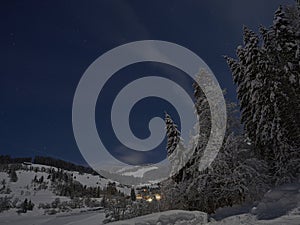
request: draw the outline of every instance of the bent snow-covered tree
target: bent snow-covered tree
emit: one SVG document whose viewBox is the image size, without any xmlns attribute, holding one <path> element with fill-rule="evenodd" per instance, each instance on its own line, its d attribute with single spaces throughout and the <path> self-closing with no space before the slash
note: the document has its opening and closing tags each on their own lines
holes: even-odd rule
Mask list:
<svg viewBox="0 0 300 225">
<path fill-rule="evenodd" d="M 242 128 L 236 108 L 235 104 L 231 103 L 227 105 L 228 118 L 227 123 L 227 130 L 223 145 L 214 161 L 210 167 L 203 171 L 199 171 L 199 164 L 207 143 L 211 129 L 210 111 L 208 102 L 200 87 L 194 83 L 195 109 L 199 122 L 195 127 L 196 135 L 191 137 L 191 143 L 187 149 L 187 153 L 191 149 L 195 150 L 184 167 L 180 171 L 177 175 L 166 181 L 162 185 L 162 190 L 164 197 L 162 201 L 162 206 L 164 210 L 171 209 L 178 209 L 199 210 L 211 213 L 215 212 L 217 208 L 240 203 L 246 201 L 253 201 L 259 198 L 268 188 L 268 184 L 265 183 L 266 179 L 266 166 L 264 161 L 257 159 L 251 145 L 247 144 L 247 139 L 242 132 Z M 197 75 L 196 80 L 205 75 L 206 71 L 202 71 Z M 210 84 L 201 84 L 205 86 Z"/>
</svg>

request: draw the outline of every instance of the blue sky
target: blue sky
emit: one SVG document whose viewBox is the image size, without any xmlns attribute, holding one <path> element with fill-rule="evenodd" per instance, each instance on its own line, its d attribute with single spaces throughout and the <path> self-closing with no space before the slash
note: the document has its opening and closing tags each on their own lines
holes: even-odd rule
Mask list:
<svg viewBox="0 0 300 225">
<path fill-rule="evenodd" d="M 0 3 L 0 50 L 0 154 L 10 154 L 16 156 L 22 156 L 45 155 L 60 158 L 81 164 L 85 163 L 79 151 L 74 138 L 72 128 L 72 103 L 77 84 L 84 72 L 95 59 L 107 51 L 122 44 L 134 41 L 150 39 L 162 40 L 176 43 L 190 49 L 201 57 L 214 72 L 222 88 L 227 88 L 227 99 L 235 100 L 235 91 L 230 72 L 222 55 L 235 56 L 235 48 L 242 43 L 242 26 L 246 25 L 257 32 L 260 24 L 267 26 L 271 25 L 274 12 L 280 4 L 290 4 L 294 1 L 272 0 L 257 0 L 249 1 L 243 0 L 169 1 L 40 1 L 19 1 L 7 0 Z M 116 87 L 120 87 L 121 83 L 115 83 Z"/>
</svg>

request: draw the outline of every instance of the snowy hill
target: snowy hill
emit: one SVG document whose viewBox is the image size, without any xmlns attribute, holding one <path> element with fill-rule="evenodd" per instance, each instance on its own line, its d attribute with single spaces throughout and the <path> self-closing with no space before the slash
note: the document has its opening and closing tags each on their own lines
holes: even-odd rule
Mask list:
<svg viewBox="0 0 300 225">
<path fill-rule="evenodd" d="M 87 211 L 101 206 L 102 197 L 110 184 L 114 184 L 117 191 L 126 195 L 130 194 L 130 188 L 113 182 L 98 175 L 87 174 L 74 171 L 67 171 L 54 167 L 41 165 L 37 164 L 23 165 L 18 164 L 15 170 L 10 169 L 0 172 L 0 199 L 1 203 L 0 218 L 7 216 L 22 215 L 26 215 L 36 216 L 46 214 L 62 214 L 80 211 Z M 16 180 L 13 180 L 11 174 L 14 174 Z M 24 213 L 24 204 L 28 205 Z M 31 210 L 29 205 L 33 205 L 33 209 Z M 66 191 L 71 188 L 67 193 Z M 2 220 L 0 219 L 0 225 Z"/>
<path fill-rule="evenodd" d="M 102 170 L 99 171 L 101 175 L 105 176 L 124 184 L 131 185 L 138 185 L 152 183 L 156 183 L 167 178 L 168 177 L 170 173 L 170 169 L 168 164 L 160 164 L 159 167 L 153 165 L 135 166 L 115 167 L 111 167 L 105 170 L 106 171 Z"/>
<path fill-rule="evenodd" d="M 140 177 L 140 178 L 144 177 L 145 173 L 149 172 L 148 171 L 156 170 L 159 168 L 155 166 L 150 166 L 152 167 L 145 167 L 147 168 L 141 167 L 142 168 L 138 167 L 133 169 L 126 169 L 128 170 L 123 169 L 120 171 L 118 171 L 121 175 L 126 176 Z"/>
</svg>

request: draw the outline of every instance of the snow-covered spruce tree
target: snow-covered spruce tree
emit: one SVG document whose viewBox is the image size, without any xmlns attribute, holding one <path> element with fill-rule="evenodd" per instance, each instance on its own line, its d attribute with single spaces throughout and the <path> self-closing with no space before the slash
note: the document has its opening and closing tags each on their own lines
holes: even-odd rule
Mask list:
<svg viewBox="0 0 300 225">
<path fill-rule="evenodd" d="M 16 173 L 15 169 L 11 169 L 9 176 L 10 177 L 10 181 L 13 182 L 17 182 L 18 181 L 18 177 Z"/>
<path fill-rule="evenodd" d="M 258 36 L 246 27 L 244 29 L 244 46 L 239 46 L 237 50 L 238 61 L 227 57 L 227 61 L 232 72 L 234 80 L 238 87 L 237 91 L 242 115 L 242 122 L 244 123 L 247 134 L 256 147 L 256 150 L 262 159 L 267 160 L 275 183 L 282 183 L 289 182 L 297 177 L 299 173 L 300 157 L 299 153 L 300 121 L 300 87 L 300 14 L 299 7 L 294 7 L 279 8 L 275 13 L 273 24 L 269 29 L 261 27 L 260 32 L 262 39 L 262 45 Z"/>
<path fill-rule="evenodd" d="M 180 135 L 180 131 L 178 130 L 177 126 L 173 121 L 170 115 L 166 113 L 165 114 L 166 131 L 167 137 L 167 155 L 171 166 L 170 171 L 170 176 L 177 182 L 181 180 L 184 174 L 182 169 L 178 171 L 178 168 L 184 166 L 189 156 L 183 143 L 183 140 Z"/>
<path fill-rule="evenodd" d="M 180 140 L 180 132 L 177 127 L 177 126 L 173 121 L 171 117 L 168 113 L 165 112 L 165 122 L 166 126 L 167 142 L 167 155 L 169 156 L 173 153 L 177 146 Z"/>
<path fill-rule="evenodd" d="M 131 199 L 132 201 L 136 201 L 136 196 L 135 189 L 133 188 L 131 188 L 131 195 L 130 193 Z"/>
</svg>

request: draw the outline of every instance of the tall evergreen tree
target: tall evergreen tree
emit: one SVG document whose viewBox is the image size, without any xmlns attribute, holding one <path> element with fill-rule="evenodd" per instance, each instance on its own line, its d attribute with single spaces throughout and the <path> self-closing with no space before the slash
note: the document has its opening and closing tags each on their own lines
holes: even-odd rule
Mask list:
<svg viewBox="0 0 300 225">
<path fill-rule="evenodd" d="M 22 208 L 23 213 L 26 213 L 28 209 L 28 202 L 27 198 L 26 198 L 23 203 L 21 208 Z"/>
<path fill-rule="evenodd" d="M 269 162 L 270 167 L 270 171 L 275 178 L 274 182 L 285 182 L 290 181 L 296 177 L 299 172 L 299 161 L 300 111 L 300 49 L 300 12 L 299 7 L 279 7 L 275 14 L 272 26 L 268 29 L 262 27 L 260 30 L 261 42 L 258 36 L 252 31 L 245 27 L 244 30 L 244 46 L 239 46 L 237 50 L 238 61 L 227 57 L 227 61 L 233 75 L 234 81 L 238 87 L 237 92 L 240 103 L 242 118 L 247 134 L 256 147 L 257 151 L 261 157 Z"/>
<path fill-rule="evenodd" d="M 18 178 L 17 174 L 16 173 L 15 169 L 11 169 L 10 176 L 10 177 L 11 182 L 17 182 Z"/>
<path fill-rule="evenodd" d="M 177 126 L 173 121 L 170 115 L 166 113 L 165 114 L 165 118 L 167 137 L 167 152 L 169 157 L 172 153 L 173 153 L 180 141 L 180 132 L 177 128 Z"/>
<path fill-rule="evenodd" d="M 136 196 L 134 188 L 132 188 L 131 191 L 131 199 L 132 201 L 136 201 Z"/>
</svg>

